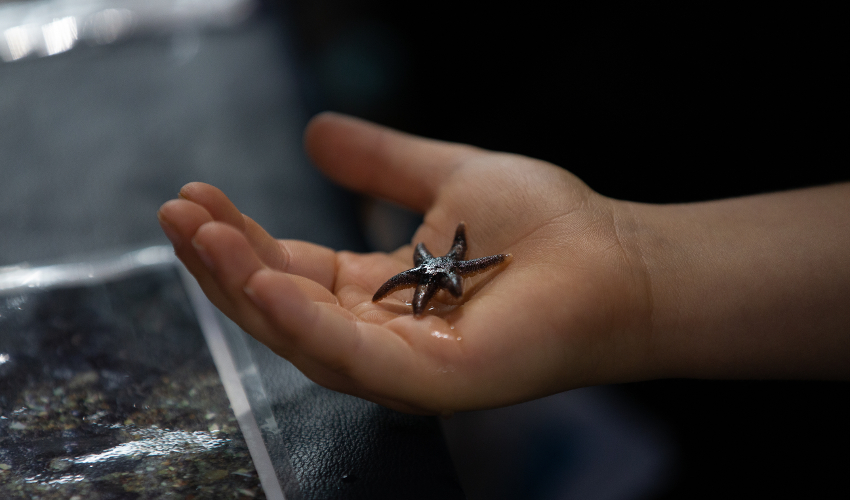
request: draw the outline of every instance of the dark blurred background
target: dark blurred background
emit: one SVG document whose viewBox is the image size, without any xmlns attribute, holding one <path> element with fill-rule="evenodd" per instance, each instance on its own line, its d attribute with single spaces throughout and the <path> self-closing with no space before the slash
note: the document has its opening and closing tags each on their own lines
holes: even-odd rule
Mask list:
<svg viewBox="0 0 850 500">
<path fill-rule="evenodd" d="M 714 199 L 848 180 L 848 37 L 846 8 L 786 3 L 648 2 L 519 2 L 503 4 L 463 1 L 418 4 L 384 1 L 299 0 L 277 5 L 293 28 L 304 89 L 312 112 L 333 108 L 418 134 L 546 159 L 573 172 L 603 195 L 630 200 L 663 203 Z M 761 381 L 701 381 L 669 380 L 618 386 L 618 393 L 659 420 L 674 441 L 673 469 L 654 498 L 764 498 L 775 497 L 850 498 L 850 390 L 846 383 Z M 457 463 L 463 477 L 467 472 L 468 463 Z"/>
<path fill-rule="evenodd" d="M 296 0 L 285 7 L 298 36 L 298 54 L 310 74 L 305 84 L 316 110 L 331 107 L 424 135 L 537 157 L 567 168 L 607 196 L 650 202 L 693 201 L 828 182 L 848 177 L 847 145 L 848 77 L 846 9 L 758 3 L 731 5 L 706 2 L 570 2 L 554 6 L 549 2 L 530 1 L 499 7 L 479 2 L 436 2 L 414 9 L 402 3 L 376 0 L 356 2 Z"/>
</svg>

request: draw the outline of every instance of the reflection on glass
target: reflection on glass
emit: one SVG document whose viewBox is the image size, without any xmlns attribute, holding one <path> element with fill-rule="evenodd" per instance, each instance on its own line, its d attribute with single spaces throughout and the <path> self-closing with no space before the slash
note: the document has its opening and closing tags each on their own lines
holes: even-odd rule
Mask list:
<svg viewBox="0 0 850 500">
<path fill-rule="evenodd" d="M 69 50 L 75 43 L 77 39 L 77 23 L 76 18 L 70 16 L 58 19 L 42 26 L 42 30 L 45 44 L 45 50 L 47 55 L 54 55 Z"/>
<path fill-rule="evenodd" d="M 199 431 L 192 432 L 163 430 L 154 425 L 150 428 L 130 432 L 131 436 L 142 439 L 117 445 L 102 452 L 83 456 L 73 459 L 73 463 L 84 464 L 102 462 L 124 458 L 138 458 L 148 456 L 161 456 L 179 453 L 197 453 L 210 450 L 227 444 L 230 440 L 217 438 L 214 433 Z"/>
<path fill-rule="evenodd" d="M 191 30 L 208 26 L 230 26 L 242 21 L 254 10 L 257 0 L 40 0 L 5 3 L 0 0 L 0 58 L 6 61 L 15 61 L 32 55 L 47 56 L 62 53 L 74 47 L 81 41 L 97 45 L 108 44 L 122 39 L 133 33 L 154 32 L 158 33 Z"/>
<path fill-rule="evenodd" d="M 16 60 L 28 56 L 34 50 L 34 46 L 30 39 L 29 30 L 34 27 L 31 25 L 25 25 L 21 26 L 15 26 L 4 31 L 4 36 L 8 52 L 4 54 L 4 59 L 9 60 Z"/>
<path fill-rule="evenodd" d="M 109 8 L 98 12 L 92 15 L 87 21 L 87 28 L 91 35 L 92 41 L 99 45 L 111 43 L 116 41 L 130 32 L 134 22 L 134 15 L 130 10 Z"/>
</svg>

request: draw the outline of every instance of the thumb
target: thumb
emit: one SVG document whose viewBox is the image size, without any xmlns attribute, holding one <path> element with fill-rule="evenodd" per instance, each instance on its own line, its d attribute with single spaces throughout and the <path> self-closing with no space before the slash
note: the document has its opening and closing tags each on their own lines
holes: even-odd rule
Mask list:
<svg viewBox="0 0 850 500">
<path fill-rule="evenodd" d="M 305 131 L 305 148 L 319 169 L 335 181 L 348 188 L 395 202 L 421 213 L 427 211 L 433 203 L 439 188 L 455 168 L 467 157 L 481 153 L 478 148 L 417 137 L 352 117 L 325 111 L 311 120 Z"/>
</svg>

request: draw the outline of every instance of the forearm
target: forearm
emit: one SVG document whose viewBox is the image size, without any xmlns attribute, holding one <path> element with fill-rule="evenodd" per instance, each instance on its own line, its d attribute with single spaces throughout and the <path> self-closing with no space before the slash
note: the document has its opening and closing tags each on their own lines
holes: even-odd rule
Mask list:
<svg viewBox="0 0 850 500">
<path fill-rule="evenodd" d="M 650 342 L 654 376 L 726 378 L 795 378 L 850 379 L 850 183 L 816 188 L 703 203 L 661 206 L 631 205 L 638 229 L 633 241 L 645 269 L 652 303 Z"/>
</svg>

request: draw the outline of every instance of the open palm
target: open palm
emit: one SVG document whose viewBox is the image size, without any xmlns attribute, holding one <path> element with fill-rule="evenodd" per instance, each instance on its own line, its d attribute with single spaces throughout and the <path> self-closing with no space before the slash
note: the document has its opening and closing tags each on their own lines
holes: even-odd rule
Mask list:
<svg viewBox="0 0 850 500">
<path fill-rule="evenodd" d="M 439 413 L 507 405 L 583 385 L 630 379 L 637 359 L 645 350 L 643 318 L 649 318 L 644 275 L 617 234 L 620 227 L 631 223 L 623 204 L 600 196 L 566 171 L 538 160 L 414 137 L 348 117 L 327 113 L 314 118 L 306 132 L 306 146 L 318 167 L 334 180 L 351 189 L 394 201 L 426 215 L 411 243 L 424 242 L 436 256 L 448 252 L 458 222 L 467 222 L 468 259 L 499 253 L 512 253 L 512 261 L 464 281 L 464 295 L 457 299 L 444 291 L 437 293 L 425 315 L 414 318 L 410 305 L 412 290 L 401 290 L 374 304 L 370 298 L 389 277 L 412 267 L 413 245 L 407 245 L 391 253 L 354 254 L 296 240 L 275 240 L 212 186 L 193 182 L 181 189 L 180 198 L 163 204 L 158 216 L 178 255 L 199 282 L 211 301 L 244 329 L 320 384 L 406 412 Z M 619 356 L 615 367 L 610 352 L 632 353 Z"/>
</svg>

